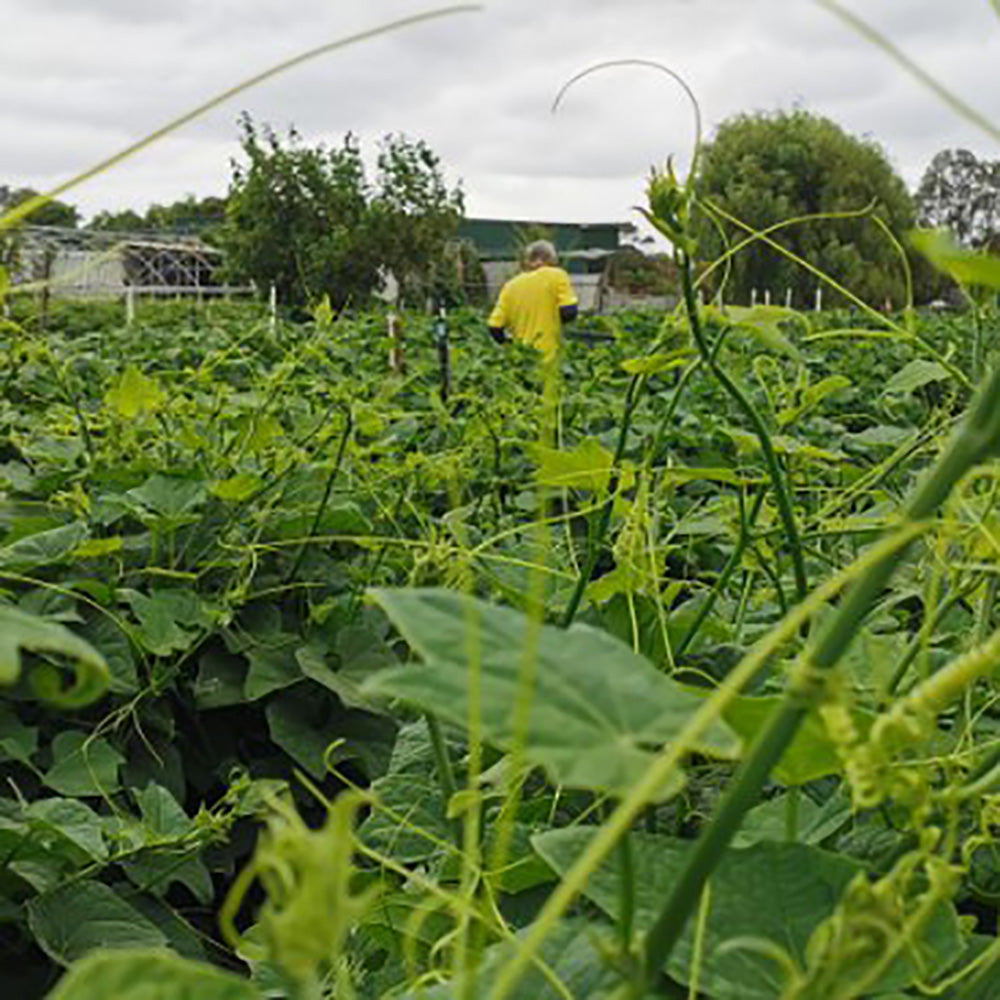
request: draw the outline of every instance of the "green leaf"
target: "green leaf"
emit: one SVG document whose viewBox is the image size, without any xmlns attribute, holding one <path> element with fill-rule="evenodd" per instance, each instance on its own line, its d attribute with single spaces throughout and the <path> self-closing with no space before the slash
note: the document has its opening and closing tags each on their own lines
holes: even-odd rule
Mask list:
<svg viewBox="0 0 1000 1000">
<path fill-rule="evenodd" d="M 241 704 L 245 701 L 244 687 L 247 670 L 247 661 L 242 657 L 228 653 L 224 650 L 213 648 L 203 653 L 199 659 L 199 669 L 194 689 L 196 707 L 200 710 L 205 710 Z"/>
<path fill-rule="evenodd" d="M 941 365 L 937 362 L 924 359 L 914 359 L 892 376 L 882 391 L 886 394 L 908 394 L 925 385 L 937 381 L 946 381 L 953 376 Z"/>
<path fill-rule="evenodd" d="M 189 649 L 198 639 L 197 630 L 206 630 L 214 624 L 215 611 L 199 599 L 193 592 L 168 589 L 154 591 L 148 596 L 132 589 L 123 589 L 118 593 L 131 607 L 139 622 L 136 638 L 145 649 L 156 655 L 165 656 L 175 652 Z"/>
<path fill-rule="evenodd" d="M 0 604 L 0 684 L 14 684 L 21 674 L 21 650 L 42 654 L 54 654 L 71 661 L 75 673 L 72 687 L 63 688 L 61 670 L 47 663 L 35 667 L 31 678 L 40 697 L 61 707 L 71 708 L 85 705 L 99 698 L 107 688 L 109 680 L 108 666 L 102 656 L 88 643 L 61 625 Z"/>
<path fill-rule="evenodd" d="M 225 480 L 217 480 L 211 484 L 210 491 L 212 495 L 225 501 L 234 502 L 240 502 L 248 499 L 259 490 L 263 482 L 260 476 L 245 473 L 237 475 Z"/>
<path fill-rule="evenodd" d="M 61 562 L 73 556 L 74 552 L 89 535 L 87 525 L 81 521 L 73 523 L 49 530 L 39 532 L 23 537 L 9 545 L 0 547 L 0 567 L 6 568 L 29 569 Z"/>
<path fill-rule="evenodd" d="M 854 861 L 803 844 L 763 842 L 746 849 L 727 849 L 712 875 L 699 978 L 699 991 L 715 1000 L 770 1000 L 783 995 L 784 971 L 771 953 L 751 945 L 752 940 L 787 955 L 800 968 L 804 967 L 811 936 L 821 922 L 829 916 L 849 883 L 864 870 Z M 635 833 L 630 835 L 634 875 L 636 931 L 641 934 L 652 925 L 678 877 L 691 846 L 690 842 L 663 836 Z M 952 962 L 961 950 L 962 942 L 953 908 L 944 905 L 879 983 L 880 991 L 903 988 L 917 979 L 928 979 Z M 582 827 L 545 832 L 532 840 L 536 850 L 563 876 L 589 844 L 593 831 Z M 584 895 L 612 917 L 618 918 L 622 898 L 620 865 L 616 856 L 606 860 L 583 889 Z M 667 964 L 667 972 L 684 985 L 690 982 L 695 954 L 695 920 L 690 920 Z M 867 951 L 854 961 L 856 974 L 881 957 L 881 950 Z"/>
<path fill-rule="evenodd" d="M 478 665 L 482 736 L 504 750 L 514 746 L 519 725 L 517 705 L 531 706 L 524 719 L 525 755 L 532 764 L 543 766 L 556 784 L 623 794 L 650 766 L 657 747 L 676 738 L 700 702 L 617 639 L 590 626 L 576 625 L 567 630 L 533 624 L 521 613 L 442 589 L 376 590 L 373 595 L 424 663 L 385 670 L 366 685 L 366 690 L 403 699 L 461 726 L 468 726 L 472 665 Z M 736 747 L 730 731 L 717 723 L 691 748 L 718 755 L 732 753 Z M 678 781 L 662 794 L 677 792 Z"/>
<path fill-rule="evenodd" d="M 38 748 L 38 729 L 24 725 L 10 705 L 0 702 L 0 761 L 11 760 L 28 763 Z"/>
<path fill-rule="evenodd" d="M 623 361 L 621 365 L 622 369 L 630 374 L 654 375 L 686 366 L 697 354 L 692 348 L 682 348 L 669 352 L 655 354 Z"/>
<path fill-rule="evenodd" d="M 977 286 L 1000 289 L 1000 258 L 983 252 L 967 249 L 959 245 L 950 233 L 944 230 L 914 230 L 909 237 L 911 245 L 928 259 L 935 267 L 951 276 L 955 281 L 964 286 Z"/>
<path fill-rule="evenodd" d="M 800 358 L 799 350 L 788 338 L 782 329 L 782 324 L 794 322 L 805 327 L 806 323 L 802 315 L 794 310 L 772 305 L 758 305 L 751 307 L 727 306 L 723 311 L 713 306 L 706 307 L 705 311 L 708 316 L 715 317 L 740 331 L 745 332 L 767 349 L 795 360 Z"/>
<path fill-rule="evenodd" d="M 119 789 L 119 769 L 126 759 L 103 738 L 91 738 L 77 730 L 59 732 L 52 743 L 53 763 L 42 779 L 46 785 L 63 795 L 79 797 L 86 796 L 107 796 Z"/>
<path fill-rule="evenodd" d="M 607 957 L 614 951 L 609 928 L 579 918 L 558 923 L 546 937 L 539 950 L 539 957 L 545 969 L 538 963 L 531 963 L 515 988 L 506 995 L 511 1000 L 565 1000 L 568 996 L 582 1000 L 610 1000 L 621 983 L 621 976 Z M 476 971 L 476 991 L 473 995 L 460 981 L 420 987 L 402 994 L 399 1000 L 459 1000 L 468 996 L 487 997 L 497 977 L 517 954 L 519 942 L 513 941 L 493 946 L 486 951 Z M 519 933 L 518 937 L 526 936 L 530 931 L 530 927 Z M 602 929 L 607 940 L 601 941 Z"/>
<path fill-rule="evenodd" d="M 71 883 L 35 898 L 27 903 L 28 923 L 40 947 L 55 961 L 68 966 L 94 948 L 137 948 L 162 946 L 167 942 L 163 933 L 112 889 L 101 883 L 86 880 Z"/>
<path fill-rule="evenodd" d="M 347 760 L 360 761 L 370 779 L 374 780 L 388 768 L 396 726 L 390 719 L 364 711 L 346 709 L 333 697 L 312 685 L 299 685 L 277 696 L 268 703 L 266 712 L 271 738 L 315 779 L 323 779 L 328 772 L 328 767 Z"/>
<path fill-rule="evenodd" d="M 376 799 L 371 812 L 360 828 L 359 834 L 367 845 L 404 864 L 414 864 L 428 860 L 443 850 L 453 839 L 453 830 L 445 817 L 446 805 L 440 786 L 433 774 L 422 775 L 402 773 L 386 775 L 376 781 L 370 789 Z"/>
<path fill-rule="evenodd" d="M 48 995 L 46 1000 L 262 1000 L 262 995 L 253 984 L 238 976 L 205 963 L 191 961 L 164 950 L 131 950 L 119 953 L 94 951 L 72 967 Z"/>
<path fill-rule="evenodd" d="M 33 828 L 49 837 L 56 837 L 69 841 L 93 860 L 105 860 L 108 856 L 108 849 L 104 841 L 101 817 L 85 803 L 74 799 L 42 799 L 31 803 L 25 810 L 25 818 L 29 820 Z"/>
<path fill-rule="evenodd" d="M 571 451 L 565 451 L 539 446 L 534 447 L 533 452 L 538 464 L 538 481 L 545 485 L 562 488 L 571 488 L 590 491 L 600 495 L 608 492 L 613 461 L 613 454 L 603 447 L 596 438 L 587 438 Z M 623 476 L 621 486 L 628 489 L 634 481 L 634 474 L 629 471 Z"/>
<path fill-rule="evenodd" d="M 827 775 L 843 773 L 843 765 L 821 719 L 816 712 L 810 712 L 799 727 L 793 740 L 772 772 L 776 779 L 786 785 L 800 785 Z M 757 734 L 766 724 L 783 700 L 780 696 L 755 697 L 741 696 L 732 700 L 723 712 L 724 719 L 746 744 L 751 743 Z M 862 713 L 856 713 L 858 721 L 865 730 L 870 724 L 870 718 Z"/>
<path fill-rule="evenodd" d="M 165 393 L 158 385 L 156 381 L 143 375 L 135 365 L 129 365 L 114 385 L 105 395 L 105 403 L 115 414 L 127 420 L 134 419 L 140 415 L 157 413 L 164 408 L 167 398 Z"/>
<path fill-rule="evenodd" d="M 164 518 L 182 518 L 205 500 L 206 492 L 204 484 L 201 480 L 161 475 L 156 473 L 140 486 L 128 491 L 125 495 L 128 499 L 149 511 Z"/>
<path fill-rule="evenodd" d="M 259 647 L 251 649 L 246 654 L 250 665 L 245 684 L 245 698 L 249 701 L 257 700 L 300 681 L 303 675 L 295 654 L 295 644 L 299 643 L 298 637 L 291 635 L 291 641 L 275 648 Z"/>
</svg>

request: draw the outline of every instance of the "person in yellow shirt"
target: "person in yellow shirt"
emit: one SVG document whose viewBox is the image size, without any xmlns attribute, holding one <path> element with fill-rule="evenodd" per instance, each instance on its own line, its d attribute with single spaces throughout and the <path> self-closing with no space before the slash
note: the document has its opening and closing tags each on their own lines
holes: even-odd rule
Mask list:
<svg viewBox="0 0 1000 1000">
<path fill-rule="evenodd" d="M 566 271 L 558 267 L 555 247 L 547 239 L 531 243 L 525 250 L 525 271 L 505 283 L 488 320 L 489 333 L 499 343 L 506 342 L 506 330 L 516 339 L 538 348 L 547 361 L 555 358 L 561 346 L 563 324 L 575 320 L 578 310 L 578 300 Z"/>
</svg>

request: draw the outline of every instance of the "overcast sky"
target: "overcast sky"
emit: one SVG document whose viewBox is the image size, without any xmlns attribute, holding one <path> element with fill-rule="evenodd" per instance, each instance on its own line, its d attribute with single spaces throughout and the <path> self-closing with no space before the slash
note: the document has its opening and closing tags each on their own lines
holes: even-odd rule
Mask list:
<svg viewBox="0 0 1000 1000">
<path fill-rule="evenodd" d="M 333 141 L 350 129 L 370 143 L 389 130 L 425 139 L 439 153 L 452 180 L 462 179 L 469 215 L 588 221 L 632 219 L 648 167 L 674 153 L 683 164 L 691 150 L 692 115 L 680 89 L 662 74 L 635 68 L 618 68 L 588 77 L 571 90 L 558 116 L 548 110 L 555 94 L 569 76 L 601 60 L 636 58 L 662 61 L 684 76 L 699 98 L 707 131 L 734 112 L 799 107 L 827 115 L 850 131 L 877 139 L 912 187 L 935 151 L 961 145 L 989 158 L 1000 158 L 996 144 L 962 121 L 877 49 L 812 0 L 484 0 L 482 11 L 422 24 L 328 55 L 243 94 L 136 157 L 64 196 L 86 213 L 225 192 L 237 143 L 236 118 L 241 109 L 282 129 L 293 123 L 307 140 Z M 48 189 L 242 79 L 322 42 L 437 6 L 430 0 L 0 0 L 0 182 Z M 987 0 L 848 0 L 849 4 L 947 85 L 1000 123 L 1000 25 Z"/>
</svg>

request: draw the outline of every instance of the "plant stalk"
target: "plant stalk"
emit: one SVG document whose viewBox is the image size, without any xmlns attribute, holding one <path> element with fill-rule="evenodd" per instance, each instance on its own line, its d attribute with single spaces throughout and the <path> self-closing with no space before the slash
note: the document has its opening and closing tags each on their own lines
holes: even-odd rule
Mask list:
<svg viewBox="0 0 1000 1000">
<path fill-rule="evenodd" d="M 644 974 L 646 985 L 651 985 L 669 958 L 707 882 L 739 828 L 746 812 L 756 803 L 774 765 L 780 760 L 817 697 L 822 695 L 821 678 L 831 670 L 846 649 L 865 615 L 870 611 L 913 541 L 883 555 L 855 584 L 821 630 L 811 649 L 807 650 L 779 707 L 756 737 L 707 827 L 695 844 L 681 874 L 648 935 L 644 947 Z M 985 381 L 957 434 L 917 487 L 901 518 L 901 526 L 926 521 L 934 514 L 964 475 L 975 465 L 1000 451 L 1000 408 L 995 403 L 1000 394 L 1000 368 Z"/>
</svg>

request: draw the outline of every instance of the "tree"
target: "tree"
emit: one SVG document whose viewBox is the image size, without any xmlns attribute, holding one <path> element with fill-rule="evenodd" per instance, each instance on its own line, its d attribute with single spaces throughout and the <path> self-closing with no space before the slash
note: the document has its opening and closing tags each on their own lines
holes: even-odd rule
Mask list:
<svg viewBox="0 0 1000 1000">
<path fill-rule="evenodd" d="M 401 135 L 389 135 L 383 140 L 378 158 L 375 188 L 370 204 L 381 263 L 396 276 L 402 301 L 414 303 L 441 290 L 454 266 L 448 267 L 444 252 L 447 243 L 455 235 L 464 210 L 463 194 L 459 188 L 449 190 L 442 175 L 439 159 L 422 140 L 412 141 Z"/>
<path fill-rule="evenodd" d="M 116 211 L 103 211 L 95 215 L 87 224 L 88 229 L 112 232 L 140 232 L 147 231 L 167 235 L 197 236 L 210 243 L 217 242 L 226 218 L 226 198 L 214 196 L 199 198 L 189 193 L 182 199 L 165 205 L 151 204 L 143 215 L 132 209 Z"/>
<path fill-rule="evenodd" d="M 274 286 L 281 301 L 292 304 L 316 303 L 326 294 L 335 308 L 362 304 L 380 285 L 386 270 L 394 270 L 404 291 L 432 285 L 436 263 L 461 214 L 461 193 L 448 191 L 441 177 L 438 160 L 425 144 L 390 135 L 382 144 L 374 187 L 368 180 L 358 140 L 349 133 L 336 148 L 305 146 L 294 129 L 283 140 L 267 124 L 258 128 L 248 116 L 243 116 L 241 145 L 246 162 L 234 164 L 222 241 L 234 276 L 256 281 L 261 287 Z"/>
<path fill-rule="evenodd" d="M 36 209 L 24 221 L 30 225 L 76 228 L 81 220 L 78 208 L 53 198 Z M 37 196 L 38 192 L 29 187 L 15 188 L 0 184 L 0 215 Z"/>
<path fill-rule="evenodd" d="M 131 209 L 125 209 L 117 211 L 104 210 L 96 214 L 87 224 L 87 229 L 112 232 L 136 232 L 146 229 L 146 219 L 137 212 Z"/>
<path fill-rule="evenodd" d="M 959 242 L 968 247 L 979 248 L 989 245 L 1000 233 L 1000 161 L 979 160 L 971 151 L 960 149 L 946 149 L 936 154 L 925 171 L 915 197 L 919 224 L 924 227 L 949 229 Z"/>
<path fill-rule="evenodd" d="M 700 199 L 718 208 L 714 222 L 706 211 L 698 219 L 699 253 L 708 261 L 725 251 L 723 232 L 730 246 L 748 237 L 747 230 L 726 219 L 722 212 L 759 231 L 802 215 L 855 211 L 871 204 L 874 212 L 896 235 L 910 229 L 914 221 L 914 206 L 904 184 L 876 143 L 849 135 L 831 120 L 799 110 L 790 112 L 743 114 L 724 122 L 701 154 L 697 180 Z M 887 300 L 901 304 L 905 294 L 904 270 L 892 243 L 870 218 L 797 223 L 773 234 L 773 239 L 865 300 L 880 306 Z M 800 306 L 811 301 L 818 283 L 815 275 L 759 240 L 742 249 L 733 259 L 726 297 L 746 303 L 754 288 L 783 300 L 787 289 Z M 827 291 L 827 303 L 837 299 Z"/>
</svg>

